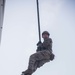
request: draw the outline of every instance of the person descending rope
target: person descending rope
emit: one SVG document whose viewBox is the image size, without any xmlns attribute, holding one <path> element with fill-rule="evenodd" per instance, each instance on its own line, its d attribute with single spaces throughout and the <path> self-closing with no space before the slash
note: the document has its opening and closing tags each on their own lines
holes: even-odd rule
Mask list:
<svg viewBox="0 0 75 75">
<path fill-rule="evenodd" d="M 32 54 L 29 59 L 29 63 L 28 68 L 27 70 L 22 72 L 22 75 L 32 75 L 37 69 L 38 68 L 39 68 L 45 64 L 46 63 L 50 61 L 51 60 L 52 61 L 54 59 L 55 55 L 53 54 L 52 47 L 52 39 L 48 37 L 50 36 L 50 35 L 48 31 L 44 31 L 42 34 L 42 38 L 44 39 L 43 44 L 40 40 L 37 44 L 37 48 L 36 53 Z"/>
</svg>

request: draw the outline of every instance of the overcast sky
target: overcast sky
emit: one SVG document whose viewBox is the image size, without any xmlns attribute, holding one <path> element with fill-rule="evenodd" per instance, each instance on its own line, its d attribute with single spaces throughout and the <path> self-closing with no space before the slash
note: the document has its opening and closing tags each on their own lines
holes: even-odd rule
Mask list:
<svg viewBox="0 0 75 75">
<path fill-rule="evenodd" d="M 36 0 L 6 0 L 5 12 L 3 28 L 2 35 L 2 39 L 0 49 L 0 75 L 20 75 L 22 71 L 26 70 L 28 65 L 29 56 L 34 53 L 36 52 L 36 48 L 37 48 L 36 44 L 38 41 L 38 36 L 37 19 L 36 4 Z M 41 28 L 41 32 L 43 32 L 45 30 L 49 31 L 51 35 L 50 37 L 53 39 L 53 51 L 56 57 L 55 56 L 55 60 L 46 64 L 35 72 L 33 75 L 75 75 L 75 0 L 39 0 L 40 14 Z"/>
</svg>

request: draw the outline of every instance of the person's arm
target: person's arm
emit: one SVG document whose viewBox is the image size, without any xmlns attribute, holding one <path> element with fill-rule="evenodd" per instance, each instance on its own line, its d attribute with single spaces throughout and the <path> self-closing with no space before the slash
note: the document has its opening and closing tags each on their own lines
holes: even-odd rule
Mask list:
<svg viewBox="0 0 75 75">
<path fill-rule="evenodd" d="M 50 59 L 52 62 L 54 60 L 55 56 L 52 51 L 52 39 L 50 38 L 48 39 L 46 39 L 43 43 L 43 47 L 50 51 L 51 52 Z"/>
<path fill-rule="evenodd" d="M 43 43 L 43 48 L 50 50 L 52 50 L 52 39 L 50 38 L 46 39 L 45 39 Z"/>
</svg>

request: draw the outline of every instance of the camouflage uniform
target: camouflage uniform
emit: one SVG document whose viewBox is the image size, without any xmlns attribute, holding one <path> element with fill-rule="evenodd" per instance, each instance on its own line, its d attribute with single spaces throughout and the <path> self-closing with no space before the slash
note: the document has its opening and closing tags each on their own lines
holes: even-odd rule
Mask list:
<svg viewBox="0 0 75 75">
<path fill-rule="evenodd" d="M 30 70 L 30 74 L 25 74 L 25 75 L 31 75 L 33 72 L 35 72 L 37 68 L 39 68 L 44 65 L 45 63 L 50 61 L 50 56 L 52 52 L 52 39 L 51 38 L 46 38 L 46 39 L 44 39 L 44 42 L 40 44 L 40 46 L 38 46 L 37 50 L 36 50 L 36 53 L 35 53 L 31 55 L 29 60 L 29 66 L 28 66 L 28 70 L 25 71 L 25 72 L 29 72 L 28 70 Z M 41 47 L 39 48 L 39 47 Z M 41 49 L 40 49 L 41 48 Z"/>
</svg>

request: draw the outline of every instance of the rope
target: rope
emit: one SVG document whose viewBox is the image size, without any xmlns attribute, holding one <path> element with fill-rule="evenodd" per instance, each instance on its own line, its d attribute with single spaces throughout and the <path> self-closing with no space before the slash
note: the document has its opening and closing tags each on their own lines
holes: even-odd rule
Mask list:
<svg viewBox="0 0 75 75">
<path fill-rule="evenodd" d="M 37 6 L 37 13 L 38 23 L 38 27 L 39 37 L 39 41 L 41 41 L 41 33 L 40 26 L 40 22 L 39 11 L 39 4 L 38 0 L 36 0 Z"/>
</svg>

